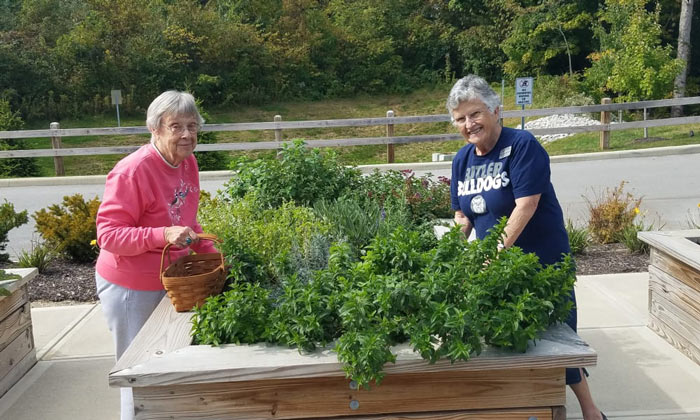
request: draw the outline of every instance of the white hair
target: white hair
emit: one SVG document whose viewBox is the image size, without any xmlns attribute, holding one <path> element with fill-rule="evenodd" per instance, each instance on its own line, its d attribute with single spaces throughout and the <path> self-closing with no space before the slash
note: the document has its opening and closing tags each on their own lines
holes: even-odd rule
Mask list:
<svg viewBox="0 0 700 420">
<path fill-rule="evenodd" d="M 170 115 L 177 116 L 179 115 L 194 116 L 200 126 L 204 124 L 204 120 L 198 111 L 194 97 L 189 93 L 172 90 L 161 93 L 157 98 L 156 97 L 148 107 L 146 123 L 148 128 L 153 132 L 157 130 L 164 115 Z"/>
<path fill-rule="evenodd" d="M 446 104 L 447 110 L 451 115 L 453 110 L 459 107 L 460 103 L 475 99 L 482 101 L 492 113 L 500 106 L 500 98 L 484 79 L 476 75 L 470 74 L 458 80 L 452 87 L 447 99 Z"/>
</svg>

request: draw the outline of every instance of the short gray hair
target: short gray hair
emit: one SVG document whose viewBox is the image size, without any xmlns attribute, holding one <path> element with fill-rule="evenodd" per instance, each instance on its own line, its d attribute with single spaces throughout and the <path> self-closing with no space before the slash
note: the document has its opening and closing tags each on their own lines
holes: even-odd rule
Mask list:
<svg viewBox="0 0 700 420">
<path fill-rule="evenodd" d="M 164 115 L 171 115 L 175 116 L 180 115 L 194 116 L 200 126 L 204 124 L 204 120 L 198 111 L 194 97 L 190 93 L 173 90 L 169 90 L 161 94 L 156 98 L 152 102 L 148 107 L 146 123 L 148 128 L 152 131 L 156 131 L 158 128 Z"/>
<path fill-rule="evenodd" d="M 500 98 L 484 79 L 476 75 L 470 74 L 458 80 L 453 86 L 448 96 L 446 103 L 447 110 L 451 115 L 453 110 L 459 107 L 460 103 L 475 99 L 482 101 L 492 113 L 498 108 L 501 102 Z"/>
</svg>

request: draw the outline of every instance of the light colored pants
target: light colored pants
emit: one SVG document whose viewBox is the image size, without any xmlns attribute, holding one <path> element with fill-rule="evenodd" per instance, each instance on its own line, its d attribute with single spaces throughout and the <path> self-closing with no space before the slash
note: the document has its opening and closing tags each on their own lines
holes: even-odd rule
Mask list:
<svg viewBox="0 0 700 420">
<path fill-rule="evenodd" d="M 96 273 L 96 279 L 97 293 L 101 303 L 102 310 L 114 340 L 116 352 L 116 359 L 119 360 L 124 352 L 129 346 L 146 321 L 165 294 L 165 290 L 155 291 L 143 291 L 130 289 L 111 283 Z M 133 397 L 131 388 L 121 388 L 121 420 L 132 420 L 134 416 L 134 408 Z"/>
</svg>

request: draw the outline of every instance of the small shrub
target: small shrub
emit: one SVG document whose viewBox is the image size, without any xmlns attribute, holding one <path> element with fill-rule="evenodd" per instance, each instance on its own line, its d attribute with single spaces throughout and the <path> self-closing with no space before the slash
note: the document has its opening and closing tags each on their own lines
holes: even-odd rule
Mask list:
<svg viewBox="0 0 700 420">
<path fill-rule="evenodd" d="M 36 158 L 2 158 L 0 161 L 0 177 L 28 177 L 39 176 L 40 172 Z M 24 124 L 18 112 L 13 112 L 8 101 L 0 98 L 0 131 L 18 130 L 22 128 Z M 0 144 L 0 150 L 22 150 L 27 148 L 24 140 L 20 139 L 4 139 Z"/>
<path fill-rule="evenodd" d="M 3 253 L 6 248 L 6 246 L 8 239 L 8 234 L 11 229 L 15 228 L 27 223 L 28 219 L 26 210 L 17 213 L 14 208 L 14 205 L 5 200 L 4 203 L 0 204 L 0 262 L 7 262 L 9 259 L 9 254 Z"/>
<path fill-rule="evenodd" d="M 45 243 L 41 243 L 37 241 L 32 240 L 30 250 L 21 250 L 18 256 L 18 266 L 24 268 L 36 267 L 40 273 L 43 273 L 50 264 L 56 257 L 55 251 Z"/>
<path fill-rule="evenodd" d="M 255 193 L 258 199 L 266 207 L 277 207 L 287 201 L 292 201 L 298 205 L 308 206 L 321 199 L 333 200 L 354 189 L 362 176 L 358 170 L 344 166 L 337 159 L 333 152 L 322 153 L 317 149 L 306 148 L 304 141 L 296 140 L 291 144 L 285 143 L 278 155 L 278 159 L 260 159 L 251 161 L 244 158 L 236 162 L 232 168 L 238 172 L 226 185 L 228 195 L 232 198 L 240 198 L 251 192 Z"/>
<path fill-rule="evenodd" d="M 587 228 L 577 228 L 570 219 L 567 219 L 566 224 L 566 230 L 568 235 L 571 253 L 574 255 L 577 255 L 582 253 L 587 249 L 590 244 L 590 235 Z"/>
<path fill-rule="evenodd" d="M 85 201 L 80 193 L 72 196 L 64 196 L 62 205 L 55 204 L 36 212 L 33 216 L 36 222 L 36 228 L 48 245 L 54 247 L 56 251 L 77 262 L 90 262 L 95 260 L 97 252 L 91 241 L 96 239 L 96 215 L 101 201 L 96 197 L 89 201 Z"/>
<path fill-rule="evenodd" d="M 642 221 L 637 223 L 634 223 L 626 227 L 622 232 L 620 241 L 627 247 L 630 252 L 640 254 L 649 254 L 650 250 L 649 245 L 638 238 L 638 233 L 641 232 L 655 230 L 655 227 L 653 223 L 647 226 Z"/>
<path fill-rule="evenodd" d="M 606 189 L 604 193 L 593 202 L 584 197 L 588 205 L 590 218 L 588 228 L 594 239 L 598 242 L 604 244 L 620 241 L 622 233 L 626 228 L 632 225 L 637 214 L 639 214 L 639 208 L 642 198 L 637 199 L 630 193 L 624 193 L 624 189 L 625 181 L 622 181 L 617 188 L 610 189 Z"/>
</svg>

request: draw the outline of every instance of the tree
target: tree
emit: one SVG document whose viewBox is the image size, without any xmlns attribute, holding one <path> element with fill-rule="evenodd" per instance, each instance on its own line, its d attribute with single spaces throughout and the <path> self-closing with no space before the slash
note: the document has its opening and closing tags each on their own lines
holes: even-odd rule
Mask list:
<svg viewBox="0 0 700 420">
<path fill-rule="evenodd" d="M 38 176 L 40 172 L 35 158 L 0 158 L 0 177 L 25 177 Z M 23 128 L 23 122 L 18 113 L 11 110 L 9 102 L 0 98 L 0 131 L 4 131 L 17 130 Z M 21 150 L 26 148 L 24 142 L 19 139 L 4 139 L 0 141 L 0 150 Z"/>
<path fill-rule="evenodd" d="M 690 37 L 693 13 L 693 8 L 694 0 L 681 0 L 682 5 L 679 23 L 679 29 L 677 53 L 677 58 L 681 60 L 685 63 L 685 67 L 676 77 L 674 84 L 674 98 L 685 97 L 686 78 L 689 71 L 690 59 Z M 682 106 L 674 106 L 672 109 L 672 117 L 678 117 L 682 116 Z"/>
<path fill-rule="evenodd" d="M 596 37 L 600 40 L 600 51 L 589 55 L 594 64 L 585 72 L 587 86 L 591 94 L 598 98 L 609 95 L 616 95 L 619 101 L 631 101 L 667 98 L 672 94 L 673 80 L 683 67 L 681 59 L 673 59 L 671 46 L 661 44 L 661 29 L 659 22 L 660 8 L 658 2 L 654 11 L 646 11 L 646 0 L 606 0 L 604 10 L 600 12 L 599 21 L 595 28 Z"/>
</svg>

